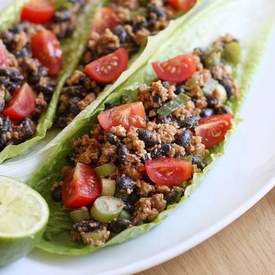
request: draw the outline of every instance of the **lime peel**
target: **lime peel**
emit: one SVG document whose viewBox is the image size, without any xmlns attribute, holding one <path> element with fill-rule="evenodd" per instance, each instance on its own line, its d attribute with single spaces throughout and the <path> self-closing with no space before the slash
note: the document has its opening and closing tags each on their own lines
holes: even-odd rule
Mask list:
<svg viewBox="0 0 275 275">
<path fill-rule="evenodd" d="M 25 184 L 19 182 L 12 178 L 0 176 L 0 266 L 10 263 L 29 253 L 33 247 L 40 239 L 46 227 L 49 216 L 49 210 L 46 201 L 42 198 L 40 194 L 33 190 Z"/>
</svg>

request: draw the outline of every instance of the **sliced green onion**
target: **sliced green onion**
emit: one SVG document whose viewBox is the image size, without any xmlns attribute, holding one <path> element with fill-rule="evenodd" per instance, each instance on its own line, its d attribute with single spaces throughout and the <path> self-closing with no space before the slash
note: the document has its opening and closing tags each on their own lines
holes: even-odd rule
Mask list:
<svg viewBox="0 0 275 275">
<path fill-rule="evenodd" d="M 106 223 L 111 221 L 118 217 L 122 210 L 124 206 L 124 204 L 122 200 L 121 199 L 110 196 L 102 196 L 98 198 L 97 198 L 93 205 L 91 209 L 91 215 L 95 220 Z"/>
<path fill-rule="evenodd" d="M 78 222 L 83 220 L 85 219 L 89 219 L 90 217 L 88 209 L 86 207 L 82 207 L 82 208 L 77 209 L 70 212 L 70 215 L 72 219 L 74 222 Z"/>
<path fill-rule="evenodd" d="M 190 99 L 190 97 L 184 94 L 180 94 L 174 99 L 166 103 L 157 110 L 157 113 L 162 116 L 167 116 L 169 115 L 179 108 L 183 105 L 187 103 Z"/>
<path fill-rule="evenodd" d="M 105 177 L 109 176 L 115 171 L 116 167 L 113 163 L 106 163 L 108 164 L 104 164 L 95 168 L 95 170 L 98 176 Z"/>
<path fill-rule="evenodd" d="M 103 178 L 101 179 L 102 187 L 102 196 L 113 196 L 115 192 L 116 187 L 116 183 L 115 180 Z"/>
</svg>

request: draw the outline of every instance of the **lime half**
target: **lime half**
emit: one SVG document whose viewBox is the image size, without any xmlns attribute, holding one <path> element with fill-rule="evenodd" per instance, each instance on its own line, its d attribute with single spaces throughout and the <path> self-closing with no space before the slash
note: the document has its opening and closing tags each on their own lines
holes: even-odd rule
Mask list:
<svg viewBox="0 0 275 275">
<path fill-rule="evenodd" d="M 30 187 L 11 178 L 0 176 L 0 266 L 10 263 L 29 253 L 33 247 L 40 239 L 46 227 L 49 215 L 49 210 L 47 204 L 40 194 L 30 188 Z"/>
</svg>

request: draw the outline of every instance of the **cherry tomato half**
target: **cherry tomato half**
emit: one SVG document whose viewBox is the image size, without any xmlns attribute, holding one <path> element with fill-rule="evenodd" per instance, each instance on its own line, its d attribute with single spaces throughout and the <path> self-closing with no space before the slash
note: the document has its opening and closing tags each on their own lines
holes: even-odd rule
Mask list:
<svg viewBox="0 0 275 275">
<path fill-rule="evenodd" d="M 64 182 L 62 186 L 62 201 L 64 205 L 69 208 L 78 208 L 89 205 L 95 201 L 97 197 L 99 197 L 101 193 L 101 185 L 100 180 L 93 169 L 88 165 L 80 163 L 77 163 L 77 165 L 69 176 L 65 177 Z"/>
<path fill-rule="evenodd" d="M 54 76 L 56 76 L 60 71 L 62 69 L 63 59 L 61 46 L 59 41 L 53 32 L 46 30 L 44 31 L 40 31 L 35 34 L 32 38 L 31 43 L 31 47 L 33 56 L 39 60 L 48 70 L 49 75 Z"/>
<path fill-rule="evenodd" d="M 116 14 L 112 9 L 107 7 L 102 7 L 104 8 L 99 9 L 96 13 L 92 30 L 93 31 L 98 33 L 101 34 L 108 28 L 112 29 L 118 25 L 119 24 L 119 20 Z"/>
<path fill-rule="evenodd" d="M 30 86 L 26 83 L 23 86 L 15 91 L 13 96 L 8 105 L 3 111 L 4 115 L 9 117 L 10 119 L 15 120 L 21 120 L 25 118 L 33 113 L 35 109 L 36 101 L 35 103 L 36 96 L 34 92 Z"/>
<path fill-rule="evenodd" d="M 187 12 L 192 9 L 195 5 L 197 1 L 198 0 L 168 0 L 169 5 L 170 5 L 175 9 L 179 11 Z"/>
<path fill-rule="evenodd" d="M 91 62 L 85 67 L 84 71 L 91 79 L 96 81 L 100 83 L 105 83 L 105 84 L 114 82 L 121 74 L 121 73 L 127 69 L 128 63 L 128 54 L 127 50 L 123 48 L 120 48 L 112 53 L 111 53 Z"/>
<path fill-rule="evenodd" d="M 25 21 L 28 21 L 33 23 L 42 24 L 48 23 L 52 18 L 53 17 L 55 12 L 55 8 L 51 1 L 47 0 L 33 0 L 24 5 L 24 6 L 21 13 L 21 19 Z"/>
<path fill-rule="evenodd" d="M 108 131 L 114 126 L 122 125 L 125 129 L 129 129 L 131 126 L 139 128 L 144 127 L 146 122 L 145 121 L 146 116 L 144 107 L 142 102 L 136 102 L 134 103 L 130 103 L 114 107 L 103 112 L 98 115 L 98 120 L 100 125 L 104 130 Z"/>
<path fill-rule="evenodd" d="M 222 114 L 220 115 L 214 115 L 206 118 L 202 118 L 199 122 L 199 126 L 196 127 L 195 132 L 197 136 L 201 136 L 202 138 L 202 142 L 205 146 L 206 148 L 210 148 L 213 146 L 217 145 L 224 140 L 226 134 L 230 127 L 231 129 L 233 116 L 230 114 Z"/>
<path fill-rule="evenodd" d="M 8 53 L 6 48 L 1 39 L 0 41 L 0 67 L 4 67 L 7 66 L 9 62 L 8 61 Z"/>
<path fill-rule="evenodd" d="M 162 63 L 158 62 L 154 62 L 152 65 L 154 70 L 157 75 L 161 80 L 168 81 L 174 83 L 180 83 L 186 80 L 192 76 L 195 72 L 197 68 L 197 63 L 193 55 L 187 54 L 189 55 L 180 55 L 178 56 L 163 62 Z"/>
<path fill-rule="evenodd" d="M 147 160 L 145 163 L 145 169 L 149 178 L 157 185 L 178 186 L 192 177 L 193 171 L 192 163 L 188 161 L 179 159 L 171 158 L 162 158 L 160 159 Z"/>
</svg>

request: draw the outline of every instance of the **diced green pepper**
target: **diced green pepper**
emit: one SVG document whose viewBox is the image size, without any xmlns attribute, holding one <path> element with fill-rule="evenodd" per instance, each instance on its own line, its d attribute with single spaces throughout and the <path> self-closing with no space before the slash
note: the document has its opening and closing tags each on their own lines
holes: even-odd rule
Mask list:
<svg viewBox="0 0 275 275">
<path fill-rule="evenodd" d="M 108 164 L 104 164 L 95 168 L 95 170 L 98 176 L 105 177 L 109 176 L 115 171 L 116 167 L 113 163 L 106 163 Z"/>
<path fill-rule="evenodd" d="M 190 97 L 184 94 L 180 94 L 174 99 L 166 103 L 158 109 L 157 113 L 162 116 L 167 116 L 169 115 L 179 108 L 183 105 L 187 103 L 190 99 Z"/>
<path fill-rule="evenodd" d="M 228 62 L 233 64 L 236 65 L 240 62 L 241 52 L 240 44 L 238 42 L 234 41 L 234 42 L 227 43 L 224 48 L 223 54 L 223 58 Z"/>
</svg>

